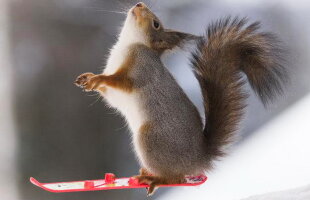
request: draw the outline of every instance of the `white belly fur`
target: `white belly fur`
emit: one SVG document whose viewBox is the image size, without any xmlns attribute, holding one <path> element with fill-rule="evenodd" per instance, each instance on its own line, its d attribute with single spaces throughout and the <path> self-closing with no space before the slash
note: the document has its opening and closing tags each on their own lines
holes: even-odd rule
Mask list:
<svg viewBox="0 0 310 200">
<path fill-rule="evenodd" d="M 121 90 L 116 88 L 106 87 L 106 91 L 101 95 L 106 99 L 110 106 L 116 108 L 125 118 L 130 129 L 132 133 L 133 145 L 138 158 L 142 166 L 146 166 L 141 153 L 141 149 L 138 141 L 139 130 L 142 125 L 146 122 L 146 117 L 141 106 L 140 101 L 136 92 L 134 91 L 130 93 Z M 122 59 L 126 53 L 122 48 L 121 53 L 116 49 L 114 49 L 108 63 L 110 64 L 104 70 L 103 74 L 108 75 L 114 74 L 122 63 L 123 61 Z M 113 53 L 117 53 L 119 54 L 123 54 L 122 56 L 117 56 Z"/>
<path fill-rule="evenodd" d="M 116 88 L 106 87 L 106 91 L 102 94 L 107 101 L 110 105 L 118 110 L 124 116 L 133 135 L 132 137 L 135 150 L 140 161 L 143 166 L 143 162 L 141 152 L 138 141 L 139 130 L 142 125 L 147 121 L 147 117 L 143 111 L 140 101 L 136 92 L 128 93 Z M 103 74 L 107 75 L 111 75 L 118 71 L 124 61 L 128 55 L 129 50 L 131 45 L 135 43 L 142 43 L 145 39 L 143 35 L 130 22 L 135 19 L 127 18 L 124 26 L 119 36 L 118 41 L 112 48 L 105 68 Z"/>
<path fill-rule="evenodd" d="M 139 105 L 139 100 L 136 95 L 135 92 L 129 93 L 125 92 L 115 89 L 111 88 L 107 88 L 107 89 L 104 95 L 105 98 L 112 107 L 116 108 L 123 114 L 126 119 L 129 126 L 133 133 L 137 132 L 141 126 L 145 121 L 145 117 Z"/>
<path fill-rule="evenodd" d="M 132 133 L 132 140 L 136 155 L 139 161 L 142 166 L 146 166 L 146 164 L 144 160 L 143 159 L 142 152 L 139 143 L 139 130 L 140 128 L 147 120 L 142 108 L 141 109 L 141 104 L 139 104 L 139 100 L 136 93 L 129 93 L 123 92 L 119 90 L 111 88 L 107 88 L 107 89 L 104 94 L 105 99 L 106 99 L 111 106 L 115 108 L 123 114 Z"/>
<path fill-rule="evenodd" d="M 127 121 L 129 126 L 133 133 L 137 132 L 141 126 L 144 122 L 145 117 L 143 115 L 142 110 L 139 106 L 139 100 L 137 95 L 134 91 L 130 93 L 121 90 L 116 88 L 107 87 L 107 89 L 103 95 L 110 105 L 120 111 L 125 117 Z M 107 75 L 111 75 L 117 72 L 128 55 L 128 50 L 129 52 L 130 45 L 120 41 L 116 44 L 114 46 L 111 51 L 110 56 L 108 60 L 107 65 L 103 72 L 103 74 Z"/>
</svg>

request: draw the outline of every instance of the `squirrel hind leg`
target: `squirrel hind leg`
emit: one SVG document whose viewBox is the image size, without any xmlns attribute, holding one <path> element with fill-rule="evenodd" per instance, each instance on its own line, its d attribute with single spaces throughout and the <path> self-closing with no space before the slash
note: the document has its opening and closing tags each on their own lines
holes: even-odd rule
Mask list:
<svg viewBox="0 0 310 200">
<path fill-rule="evenodd" d="M 141 176 L 152 175 L 146 168 L 140 168 L 139 172 Z"/>
<path fill-rule="evenodd" d="M 155 176 L 149 175 L 138 175 L 136 177 L 140 183 L 148 184 L 149 186 L 147 189 L 147 195 L 149 196 L 153 195 L 158 186 L 163 185 L 174 184 L 178 184 L 185 183 L 186 181 L 184 176 L 166 177 Z"/>
</svg>

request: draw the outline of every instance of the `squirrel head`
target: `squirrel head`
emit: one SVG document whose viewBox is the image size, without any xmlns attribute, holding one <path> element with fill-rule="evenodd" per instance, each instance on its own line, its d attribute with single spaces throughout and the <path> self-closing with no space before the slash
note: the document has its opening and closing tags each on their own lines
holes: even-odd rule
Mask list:
<svg viewBox="0 0 310 200">
<path fill-rule="evenodd" d="M 127 38 L 127 40 L 135 38 L 136 42 L 144 43 L 147 47 L 148 46 L 162 54 L 165 50 L 170 50 L 176 47 L 181 47 L 185 41 L 190 40 L 196 39 L 199 37 L 193 35 L 164 28 L 161 22 L 158 18 L 144 3 L 140 2 L 134 6 L 128 11 L 126 20 L 123 29 L 123 37 Z"/>
</svg>

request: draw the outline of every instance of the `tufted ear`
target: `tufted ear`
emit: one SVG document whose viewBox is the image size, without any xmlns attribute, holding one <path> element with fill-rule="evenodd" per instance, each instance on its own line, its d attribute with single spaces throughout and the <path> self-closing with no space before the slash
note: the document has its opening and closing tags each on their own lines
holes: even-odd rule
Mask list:
<svg viewBox="0 0 310 200">
<path fill-rule="evenodd" d="M 152 37 L 153 39 L 151 43 L 152 48 L 162 53 L 163 52 L 166 50 L 170 50 L 176 47 L 181 47 L 184 43 L 185 42 L 191 40 L 196 40 L 200 38 L 201 37 L 190 34 L 182 32 L 175 31 L 167 29 L 166 29 L 158 33 Z"/>
</svg>

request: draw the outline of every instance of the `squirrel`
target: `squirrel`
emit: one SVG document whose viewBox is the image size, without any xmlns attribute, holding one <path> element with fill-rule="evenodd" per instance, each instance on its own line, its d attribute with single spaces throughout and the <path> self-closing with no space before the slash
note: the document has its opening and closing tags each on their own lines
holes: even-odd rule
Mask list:
<svg viewBox="0 0 310 200">
<path fill-rule="evenodd" d="M 152 194 L 158 185 L 183 183 L 186 175 L 199 175 L 213 168 L 213 162 L 225 155 L 224 147 L 232 142 L 232 138 L 242 117 L 247 95 L 242 89 L 246 80 L 243 75 L 244 73 L 252 88 L 265 105 L 274 100 L 276 96 L 283 93 L 283 87 L 288 77 L 287 70 L 281 62 L 283 57 L 279 42 L 273 34 L 258 31 L 260 23 L 256 22 L 248 25 L 246 17 L 241 19 L 228 17 L 218 20 L 209 26 L 205 35 L 201 36 L 165 29 L 156 15 L 143 3 L 138 3 L 128 10 L 127 16 L 116 43 L 112 48 L 105 68 L 102 74 L 84 73 L 76 79 L 75 84 L 87 91 L 98 91 L 110 105 L 120 111 L 127 121 L 132 134 L 133 146 L 141 166 L 140 175 L 136 176 L 140 183 L 149 184 L 148 195 Z M 201 88 L 205 113 L 205 124 L 197 109 L 161 61 L 161 57 L 166 51 L 181 47 L 187 42 L 195 40 L 196 50 L 192 53 L 191 62 L 192 68 Z"/>
</svg>

